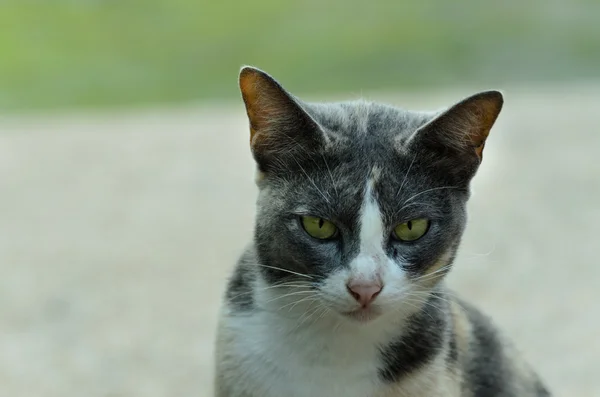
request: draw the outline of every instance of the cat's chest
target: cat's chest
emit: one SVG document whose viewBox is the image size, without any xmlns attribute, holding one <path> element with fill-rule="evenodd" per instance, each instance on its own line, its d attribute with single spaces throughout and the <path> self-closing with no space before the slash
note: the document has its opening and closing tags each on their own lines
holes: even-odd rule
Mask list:
<svg viewBox="0 0 600 397">
<path fill-rule="evenodd" d="M 286 371 L 277 371 L 278 376 L 274 378 L 269 391 L 269 396 L 277 396 L 312 397 L 316 396 L 345 397 L 375 397 L 381 386 L 371 368 L 347 364 L 336 368 L 324 367 L 319 365 L 307 366 L 298 361 L 291 361 L 286 366 Z"/>
<path fill-rule="evenodd" d="M 327 335 L 317 330 L 289 330 L 286 325 L 269 323 L 264 317 L 261 322 L 257 319 L 253 319 L 252 323 L 246 320 L 244 342 L 238 344 L 238 353 L 244 357 L 241 363 L 252 375 L 247 379 L 256 383 L 253 388 L 266 397 L 274 396 L 305 397 L 323 396 L 336 397 L 369 397 L 378 395 L 383 385 L 379 378 L 380 356 L 376 344 L 371 340 L 362 340 L 340 333 Z"/>
</svg>

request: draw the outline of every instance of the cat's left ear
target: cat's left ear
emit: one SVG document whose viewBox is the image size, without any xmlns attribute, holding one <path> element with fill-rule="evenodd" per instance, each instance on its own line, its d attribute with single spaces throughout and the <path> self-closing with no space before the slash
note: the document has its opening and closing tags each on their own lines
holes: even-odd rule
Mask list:
<svg viewBox="0 0 600 397">
<path fill-rule="evenodd" d="M 243 67 L 240 73 L 239 80 L 240 88 L 245 105 L 250 125 L 250 145 L 254 157 L 262 171 L 269 171 L 285 162 L 289 158 L 294 158 L 316 151 L 325 141 L 325 137 L 316 121 L 304 110 L 300 102 L 285 90 L 273 77 L 258 69 L 251 67 Z"/>
<path fill-rule="evenodd" d="M 481 161 L 486 140 L 503 106 L 503 95 L 498 91 L 485 91 L 466 98 L 448 109 L 418 129 L 410 139 L 410 143 L 422 145 L 434 151 L 438 156 L 452 158 L 474 166 L 478 165 Z"/>
</svg>

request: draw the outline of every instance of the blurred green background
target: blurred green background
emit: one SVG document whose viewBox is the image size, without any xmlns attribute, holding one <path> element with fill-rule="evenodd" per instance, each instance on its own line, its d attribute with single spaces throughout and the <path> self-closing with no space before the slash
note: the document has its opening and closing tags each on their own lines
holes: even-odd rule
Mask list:
<svg viewBox="0 0 600 397">
<path fill-rule="evenodd" d="M 296 92 L 305 93 L 417 88 L 470 83 L 501 84 L 506 82 L 535 81 L 582 80 L 600 77 L 600 0 L 536 1 L 389 1 L 372 2 L 353 0 L 287 2 L 271 0 L 238 1 L 148 0 L 0 0 L 0 110 L 22 111 L 80 107 L 117 107 L 234 98 L 237 94 L 236 75 L 241 64 L 252 64 L 267 70 Z"/>
</svg>

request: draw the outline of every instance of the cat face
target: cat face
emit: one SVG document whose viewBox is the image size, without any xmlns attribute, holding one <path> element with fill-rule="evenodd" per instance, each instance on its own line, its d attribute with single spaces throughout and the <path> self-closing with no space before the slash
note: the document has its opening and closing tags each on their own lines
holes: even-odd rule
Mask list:
<svg viewBox="0 0 600 397">
<path fill-rule="evenodd" d="M 466 221 L 465 207 L 469 194 L 469 183 L 481 160 L 485 140 L 502 106 L 502 96 L 497 92 L 485 92 L 466 99 L 443 113 L 418 113 L 366 102 L 330 104 L 305 104 L 294 98 L 269 76 L 257 69 L 243 68 L 240 83 L 250 122 L 251 147 L 258 166 L 259 199 L 255 235 L 255 244 L 262 281 L 272 293 L 304 310 L 313 302 L 342 317 L 359 321 L 368 321 L 420 302 L 448 271 L 456 252 Z"/>
</svg>

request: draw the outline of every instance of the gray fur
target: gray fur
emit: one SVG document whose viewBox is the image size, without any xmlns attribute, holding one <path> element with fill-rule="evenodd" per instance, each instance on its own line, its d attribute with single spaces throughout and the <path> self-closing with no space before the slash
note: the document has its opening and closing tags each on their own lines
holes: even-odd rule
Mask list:
<svg viewBox="0 0 600 397">
<path fill-rule="evenodd" d="M 477 107 L 466 99 L 466 111 L 459 104 L 444 113 L 416 112 L 364 101 L 327 104 L 304 103 L 289 94 L 265 73 L 255 71 L 268 87 L 267 95 L 277 97 L 274 103 L 260 106 L 277 106 L 276 118 L 253 122 L 256 111 L 249 102 L 251 95 L 245 97 L 252 128 L 261 129 L 253 133 L 252 148 L 260 174 L 254 242 L 240 261 L 228 286 L 222 328 L 232 318 L 252 315 L 261 309 L 259 284 L 274 289 L 287 283 L 302 283 L 317 291 L 323 288 L 330 275 L 348 266 L 360 251 L 360 211 L 365 199 L 366 181 L 371 180 L 373 192 L 386 229 L 390 233 L 394 226 L 411 219 L 425 217 L 432 221 L 429 230 L 422 238 L 412 243 L 401 243 L 390 238 L 385 244 L 385 254 L 403 268 L 410 279 L 417 280 L 441 262 L 438 275 L 430 280 L 428 303 L 404 320 L 395 335 L 379 346 L 378 378 L 372 382 L 381 382 L 382 390 L 429 366 L 441 355 L 448 371 L 459 378 L 456 386 L 461 396 L 490 397 L 528 396 L 535 397 L 548 396 L 547 392 L 533 372 L 507 353 L 507 347 L 488 320 L 471 306 L 458 304 L 446 290 L 443 279 L 452 264 L 466 224 L 466 204 L 469 197 L 469 184 L 481 161 L 474 148 L 481 144 L 468 133 L 476 118 L 481 116 Z M 232 367 L 225 364 L 231 352 L 227 342 L 221 337 L 217 352 L 217 387 L 219 396 L 258 396 L 249 391 L 233 392 L 227 376 L 246 376 L 236 362 Z M 340 231 L 340 238 L 326 241 L 315 240 L 304 231 L 299 220 L 302 215 L 316 216 L 333 221 Z M 502 103 L 498 93 L 484 93 L 479 96 L 495 103 L 498 113 Z M 270 100 L 263 96 L 260 101 Z"/>
<path fill-rule="evenodd" d="M 308 146 L 301 152 L 278 152 L 278 163 L 266 162 L 263 169 L 267 175 L 259 184 L 258 217 L 255 238 L 260 262 L 272 266 L 285 263 L 291 270 L 325 278 L 329 272 L 339 266 L 343 266 L 356 255 L 358 246 L 358 216 L 365 192 L 365 182 L 374 168 L 381 170 L 375 193 L 389 227 L 423 212 L 439 222 L 433 224 L 427 238 L 417 246 L 402 247 L 392 244 L 388 247 L 389 256 L 402 255 L 416 264 L 410 270 L 416 277 L 425 269 L 424 264 L 429 263 L 450 247 L 455 250 L 466 221 L 465 205 L 468 194 L 468 183 L 474 171 L 472 164 L 457 158 L 451 166 L 455 175 L 438 166 L 437 159 L 425 162 L 418 142 L 396 149 L 403 139 L 407 139 L 432 118 L 432 114 L 407 111 L 379 104 L 359 101 L 339 104 L 303 104 L 303 108 L 321 127 L 329 140 L 325 146 Z M 336 221 L 347 237 L 343 245 L 316 243 L 296 224 L 297 216 L 305 213 Z M 278 277 L 287 279 L 290 275 L 264 267 L 262 271 L 274 281 Z M 281 225 L 287 225 L 286 233 L 282 233 Z M 404 210 L 398 206 L 406 202 Z"/>
</svg>

